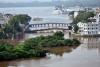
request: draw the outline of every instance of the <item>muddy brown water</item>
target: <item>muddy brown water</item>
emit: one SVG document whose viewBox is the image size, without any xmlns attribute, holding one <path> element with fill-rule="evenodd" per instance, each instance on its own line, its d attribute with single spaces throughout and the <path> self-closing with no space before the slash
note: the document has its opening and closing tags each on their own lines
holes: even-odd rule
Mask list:
<svg viewBox="0 0 100 67">
<path fill-rule="evenodd" d="M 79 38 L 82 43 L 80 46 L 74 47 L 63 47 L 53 48 L 51 49 L 50 47 L 51 53 L 48 53 L 46 57 L 45 58 L 41 58 L 25 59 L 21 60 L 7 61 L 0 62 L 0 67 L 100 67 L 100 38 L 97 38 L 94 37 L 90 38 Z"/>
</svg>

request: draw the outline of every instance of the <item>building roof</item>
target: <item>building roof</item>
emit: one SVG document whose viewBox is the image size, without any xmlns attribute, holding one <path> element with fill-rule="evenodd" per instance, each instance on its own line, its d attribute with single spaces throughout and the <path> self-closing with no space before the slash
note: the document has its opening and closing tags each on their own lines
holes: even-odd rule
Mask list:
<svg viewBox="0 0 100 67">
<path fill-rule="evenodd" d="M 63 20 L 51 20 L 53 21 L 48 20 L 36 21 L 31 20 L 29 23 L 30 24 L 46 24 L 53 23 L 51 24 L 56 23 L 71 23 L 73 21 L 71 20 L 67 20 L 69 21 L 65 20 L 67 21 Z"/>
</svg>

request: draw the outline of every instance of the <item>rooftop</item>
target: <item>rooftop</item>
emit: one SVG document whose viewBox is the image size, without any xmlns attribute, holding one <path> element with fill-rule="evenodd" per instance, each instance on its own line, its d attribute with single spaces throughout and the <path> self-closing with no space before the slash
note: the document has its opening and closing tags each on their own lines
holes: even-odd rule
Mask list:
<svg viewBox="0 0 100 67">
<path fill-rule="evenodd" d="M 71 23 L 72 21 L 71 20 L 67 21 L 64 21 L 60 20 L 62 21 L 57 20 L 53 21 L 48 20 L 36 21 L 31 20 L 29 23 L 30 24 L 46 24 L 53 23 L 51 24 L 56 23 Z"/>
</svg>

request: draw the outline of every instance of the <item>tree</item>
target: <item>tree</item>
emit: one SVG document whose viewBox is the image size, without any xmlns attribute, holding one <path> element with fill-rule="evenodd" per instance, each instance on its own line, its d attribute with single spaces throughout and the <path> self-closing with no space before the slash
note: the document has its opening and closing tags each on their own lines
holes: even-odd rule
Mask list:
<svg viewBox="0 0 100 67">
<path fill-rule="evenodd" d="M 56 32 L 53 36 L 58 39 L 62 39 L 60 40 L 64 39 L 64 32 L 63 34 L 60 30 L 59 32 Z"/>
<path fill-rule="evenodd" d="M 16 15 L 12 18 L 14 19 L 15 17 L 19 23 L 23 24 L 27 24 L 31 19 L 31 17 L 25 14 L 19 14 L 21 15 Z"/>
<path fill-rule="evenodd" d="M 7 35 L 2 31 L 0 31 L 0 39 L 7 39 Z"/>
<path fill-rule="evenodd" d="M 73 28 L 75 34 L 76 33 L 77 33 L 79 29 L 80 28 L 76 25 L 74 25 L 74 30 Z"/>
<path fill-rule="evenodd" d="M 16 15 L 12 17 L 4 27 L 2 30 L 3 30 L 3 33 L 0 33 L 0 34 L 8 36 L 6 37 L 9 38 L 15 39 L 17 35 L 18 33 L 19 35 L 19 33 L 24 31 L 24 28 L 19 24 L 24 24 L 24 25 L 28 24 L 28 23 L 31 19 L 31 17 L 27 15 L 23 14 L 19 15 Z M 1 36 L 0 38 L 1 40 Z M 4 37 L 4 39 L 5 39 L 5 38 Z"/>
<path fill-rule="evenodd" d="M 73 23 L 76 24 L 79 22 L 88 23 L 86 22 L 91 21 L 89 19 L 90 17 L 94 17 L 95 15 L 95 13 L 93 12 L 85 12 L 81 11 L 81 13 L 80 11 L 77 17 L 73 19 Z"/>
<path fill-rule="evenodd" d="M 73 44 L 78 45 L 80 44 L 80 41 L 76 39 L 73 39 Z"/>
<path fill-rule="evenodd" d="M 72 26 L 68 26 L 69 30 L 72 30 Z"/>
</svg>

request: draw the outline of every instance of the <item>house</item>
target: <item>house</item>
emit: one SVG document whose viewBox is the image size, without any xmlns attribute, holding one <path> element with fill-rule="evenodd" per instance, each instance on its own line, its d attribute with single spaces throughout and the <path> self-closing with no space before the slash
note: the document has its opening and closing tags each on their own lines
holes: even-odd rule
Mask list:
<svg viewBox="0 0 100 67">
<path fill-rule="evenodd" d="M 76 18 L 78 16 L 79 12 L 75 11 L 74 12 L 74 18 Z"/>
<path fill-rule="evenodd" d="M 90 20 L 90 22 L 85 22 L 87 23 L 80 22 L 77 24 L 79 28 L 79 34 L 82 35 L 100 35 L 100 13 L 98 14 L 94 17 L 89 18 Z"/>
</svg>

